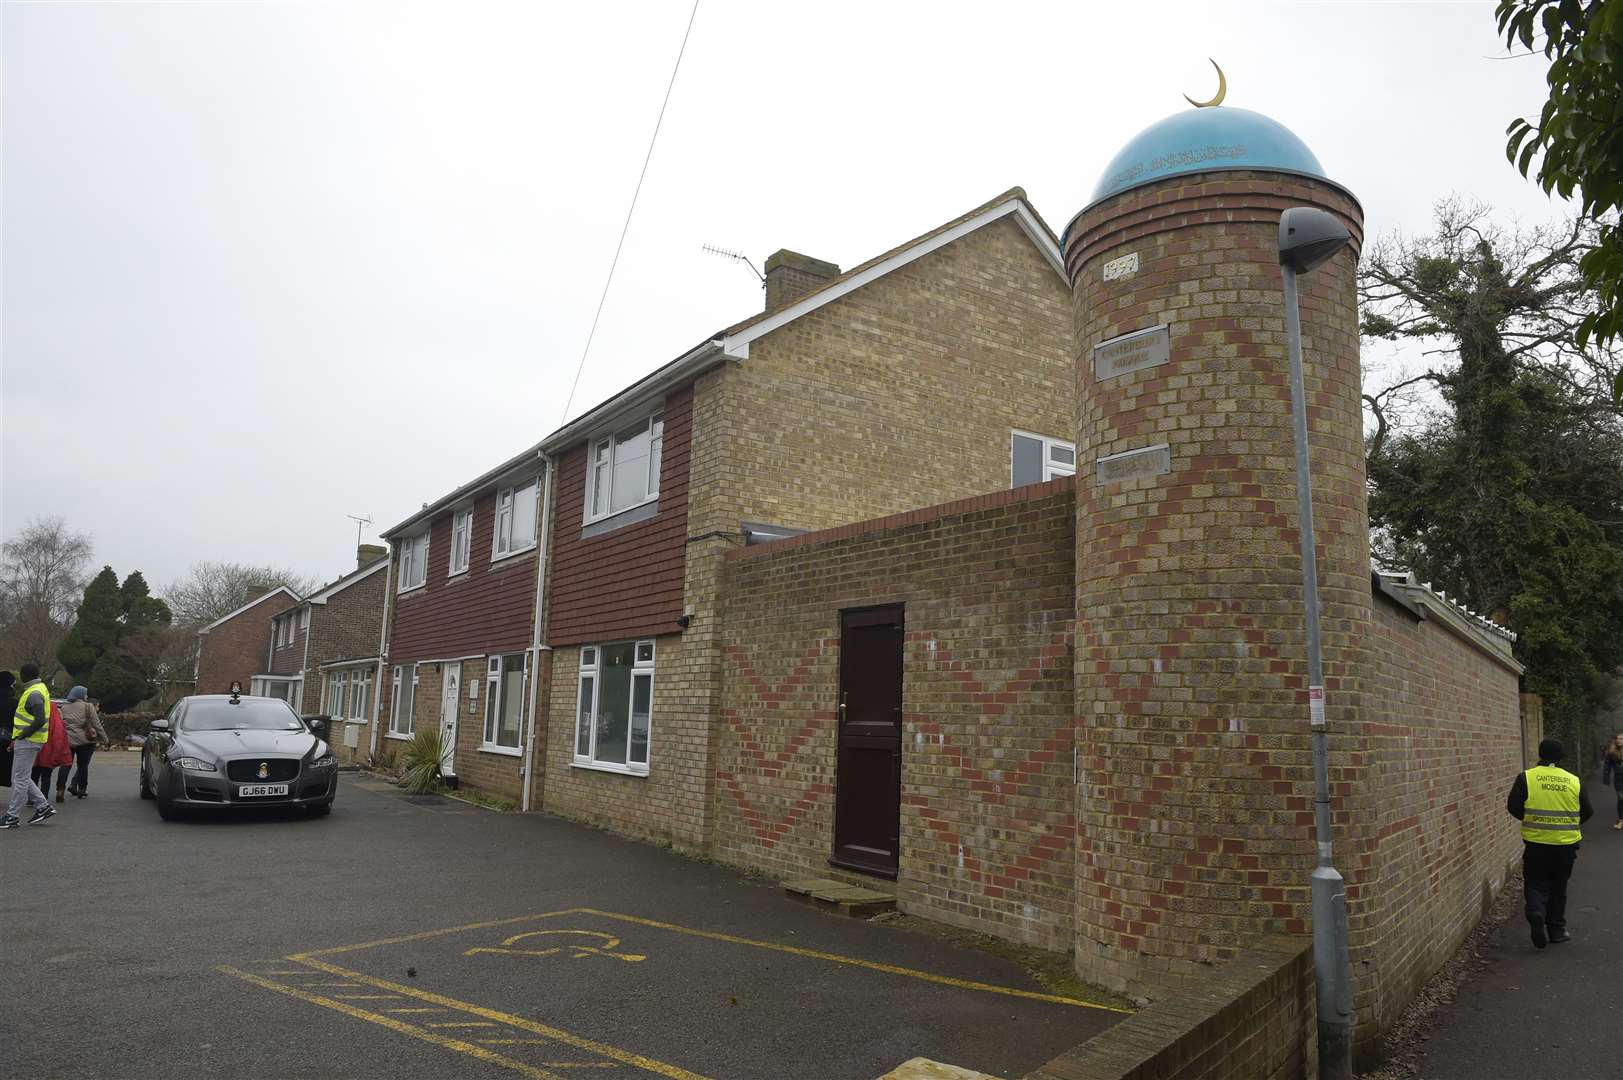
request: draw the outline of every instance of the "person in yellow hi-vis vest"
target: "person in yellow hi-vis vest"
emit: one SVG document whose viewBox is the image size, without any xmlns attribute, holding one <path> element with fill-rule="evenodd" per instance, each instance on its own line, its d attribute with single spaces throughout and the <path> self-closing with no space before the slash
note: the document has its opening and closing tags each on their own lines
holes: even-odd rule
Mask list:
<svg viewBox="0 0 1623 1080">
<path fill-rule="evenodd" d="M 13 751 L 12 788 L 6 813 L 0 820 L 0 830 L 19 827 L 19 815 L 25 805 L 32 805 L 36 811 L 29 824 L 42 823 L 55 814 L 55 810 L 32 779 L 32 766 L 46 740 L 51 707 L 49 692 L 40 678 L 37 664 L 23 664 L 20 670 L 22 682 L 14 715 L 6 719 L 6 737 Z"/>
<path fill-rule="evenodd" d="M 1507 811 L 1522 822 L 1524 901 L 1534 947 L 1542 949 L 1548 944 L 1571 941 L 1565 915 L 1568 885 L 1582 837 L 1580 826 L 1593 812 L 1579 777 L 1557 766 L 1565 751 L 1559 739 L 1543 739 L 1539 745 L 1539 765 L 1518 775 L 1507 798 Z"/>
</svg>

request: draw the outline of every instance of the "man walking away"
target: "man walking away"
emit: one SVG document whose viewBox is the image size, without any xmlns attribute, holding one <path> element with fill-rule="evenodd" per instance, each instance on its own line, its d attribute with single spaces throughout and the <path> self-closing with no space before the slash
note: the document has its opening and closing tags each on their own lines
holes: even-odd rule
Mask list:
<svg viewBox="0 0 1623 1080">
<path fill-rule="evenodd" d="M 48 723 L 51 705 L 48 691 L 40 679 L 38 665 L 30 663 L 22 665 L 20 672 L 23 684 L 12 720 L 11 745 L 13 752 L 11 795 L 6 815 L 0 819 L 0 829 L 15 828 L 19 826 L 19 814 L 25 804 L 32 805 L 36 811 L 29 824 L 42 823 L 55 814 L 54 808 L 32 778 L 33 765 L 48 736 Z"/>
<path fill-rule="evenodd" d="M 1561 741 L 1545 738 L 1539 745 L 1539 765 L 1517 776 L 1507 798 L 1507 811 L 1522 822 L 1524 901 L 1534 947 L 1542 949 L 1548 944 L 1571 941 L 1565 918 L 1568 884 L 1582 837 L 1580 826 L 1593 812 L 1578 777 L 1555 764 L 1565 755 Z"/>
</svg>

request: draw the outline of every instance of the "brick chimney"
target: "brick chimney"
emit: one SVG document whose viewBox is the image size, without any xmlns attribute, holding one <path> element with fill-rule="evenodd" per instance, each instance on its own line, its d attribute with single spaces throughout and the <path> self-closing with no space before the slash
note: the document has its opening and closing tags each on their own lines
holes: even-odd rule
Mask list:
<svg viewBox="0 0 1623 1080">
<path fill-rule="evenodd" d="M 767 259 L 765 266 L 766 312 L 775 311 L 790 304 L 839 275 L 841 269 L 835 264 L 816 259 L 782 248 Z"/>
<path fill-rule="evenodd" d="M 388 548 L 382 545 L 368 544 L 360 544 L 357 549 L 357 569 L 361 569 L 382 558 L 388 554 Z"/>
</svg>

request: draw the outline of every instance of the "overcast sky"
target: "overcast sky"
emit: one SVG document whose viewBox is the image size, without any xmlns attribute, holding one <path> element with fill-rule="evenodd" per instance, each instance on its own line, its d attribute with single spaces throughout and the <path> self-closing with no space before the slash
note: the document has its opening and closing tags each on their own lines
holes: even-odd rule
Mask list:
<svg viewBox="0 0 1623 1080">
<path fill-rule="evenodd" d="M 8 537 L 33 515 L 60 514 L 95 538 L 96 560 L 163 586 L 201 559 L 280 564 L 325 580 L 352 566 L 356 513 L 376 519 L 365 538 L 531 444 L 558 424 L 690 9 L 687 0 L 658 3 L 544 4 L 12 3 L 3 4 L 3 463 L 0 526 Z M 701 252 L 705 243 L 744 250 L 756 263 L 783 246 L 848 267 L 1020 184 L 1056 231 L 1085 203 L 1106 161 L 1136 131 L 1214 90 L 1211 55 L 1229 75 L 1228 104 L 1267 113 L 1292 128 L 1363 202 L 1371 235 L 1426 230 L 1433 201 L 1452 192 L 1480 197 L 1527 224 L 1562 214 L 1504 161 L 1505 124 L 1543 104 L 1542 61 L 1503 58 L 1490 3 L 1144 4 L 703 0 L 572 416 L 762 305 L 749 270 Z"/>
</svg>

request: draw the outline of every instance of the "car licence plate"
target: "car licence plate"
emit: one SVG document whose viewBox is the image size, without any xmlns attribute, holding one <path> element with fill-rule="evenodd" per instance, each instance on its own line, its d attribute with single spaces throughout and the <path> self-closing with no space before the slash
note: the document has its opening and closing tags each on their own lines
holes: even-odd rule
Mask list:
<svg viewBox="0 0 1623 1080">
<path fill-rule="evenodd" d="M 272 784 L 246 785 L 238 788 L 238 798 L 274 796 L 286 796 L 289 791 L 289 784 Z"/>
</svg>

